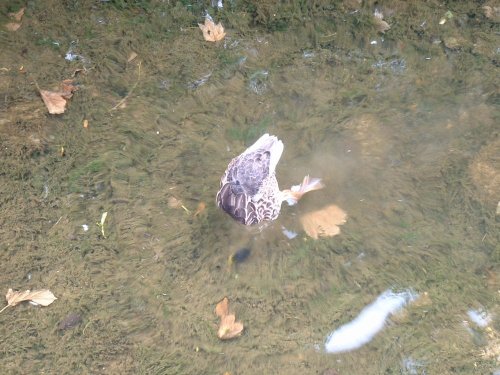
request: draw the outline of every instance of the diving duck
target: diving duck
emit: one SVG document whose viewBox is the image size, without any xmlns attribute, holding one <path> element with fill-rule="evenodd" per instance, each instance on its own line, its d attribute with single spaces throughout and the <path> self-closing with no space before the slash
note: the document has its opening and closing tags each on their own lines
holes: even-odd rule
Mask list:
<svg viewBox="0 0 500 375">
<path fill-rule="evenodd" d="M 289 190 L 280 191 L 275 173 L 276 167 L 281 157 L 284 147 L 283 143 L 275 135 L 264 134 L 240 155 L 231 161 L 221 179 L 220 188 L 216 197 L 216 204 L 237 221 L 245 225 L 250 225 L 262 222 L 275 220 L 279 215 L 282 202 L 286 200 L 290 206 L 295 204 L 305 193 L 323 188 L 322 179 L 304 177 L 302 184 L 293 187 Z"/>
</svg>

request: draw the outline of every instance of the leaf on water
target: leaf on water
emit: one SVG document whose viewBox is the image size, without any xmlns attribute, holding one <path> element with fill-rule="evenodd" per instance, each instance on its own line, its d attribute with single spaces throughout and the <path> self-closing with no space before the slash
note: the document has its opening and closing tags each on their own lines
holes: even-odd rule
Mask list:
<svg viewBox="0 0 500 375">
<path fill-rule="evenodd" d="M 340 233 L 339 225 L 343 225 L 346 221 L 347 215 L 341 208 L 335 205 L 330 205 L 322 209 L 311 212 L 304 215 L 300 218 L 303 227 L 307 235 L 315 239 L 325 236 L 329 237 L 337 235 Z"/>
<path fill-rule="evenodd" d="M 237 322 L 234 314 L 229 314 L 229 310 L 228 306 L 229 302 L 227 297 L 224 297 L 224 299 L 218 303 L 215 309 L 215 314 L 221 318 L 221 319 L 217 335 L 221 340 L 226 340 L 234 338 L 239 336 L 242 334 L 244 327 L 241 322 Z"/>
<path fill-rule="evenodd" d="M 57 299 L 51 291 L 47 289 L 31 291 L 30 290 L 22 291 L 14 291 L 10 288 L 6 294 L 6 298 L 8 305 L 3 308 L 0 312 L 4 310 L 7 306 L 15 306 L 21 302 L 26 301 L 30 301 L 38 305 L 47 306 L 49 305 Z"/>
<path fill-rule="evenodd" d="M 220 21 L 216 26 L 214 22 L 207 17 L 204 24 L 198 24 L 200 29 L 202 30 L 204 38 L 206 41 L 215 42 L 223 39 L 226 35 L 224 29 Z"/>
<path fill-rule="evenodd" d="M 73 80 L 67 79 L 61 82 L 60 91 L 39 90 L 42 98 L 50 114 L 60 114 L 64 113 L 67 101 L 72 97 L 74 91 L 78 90 L 78 87 L 73 85 Z"/>
</svg>

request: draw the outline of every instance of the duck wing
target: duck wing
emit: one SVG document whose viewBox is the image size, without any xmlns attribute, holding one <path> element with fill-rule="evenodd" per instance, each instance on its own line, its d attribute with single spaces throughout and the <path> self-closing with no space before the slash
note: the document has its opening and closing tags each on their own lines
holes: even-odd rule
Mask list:
<svg viewBox="0 0 500 375">
<path fill-rule="evenodd" d="M 251 225 L 258 222 L 257 215 L 257 211 L 254 203 L 252 202 L 250 197 L 243 193 L 238 193 L 238 189 L 234 189 L 235 184 L 227 183 L 222 186 L 217 195 L 216 201 L 218 206 L 231 216 L 235 220 L 245 225 Z"/>
</svg>

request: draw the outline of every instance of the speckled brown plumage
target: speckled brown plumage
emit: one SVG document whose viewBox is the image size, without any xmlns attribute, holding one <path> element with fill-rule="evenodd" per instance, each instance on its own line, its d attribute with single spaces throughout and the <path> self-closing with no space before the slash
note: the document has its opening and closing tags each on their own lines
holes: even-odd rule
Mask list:
<svg viewBox="0 0 500 375">
<path fill-rule="evenodd" d="M 286 200 L 291 204 L 295 204 L 305 192 L 319 189 L 323 187 L 320 179 L 311 179 L 307 175 L 300 186 L 296 186 L 289 190 L 280 191 L 275 174 L 276 167 L 281 157 L 284 147 L 282 141 L 275 136 L 264 134 L 251 146 L 240 155 L 231 161 L 221 179 L 220 189 L 216 195 L 216 204 L 237 221 L 246 225 L 256 224 L 265 221 L 275 220 L 279 215 L 282 201 Z"/>
</svg>

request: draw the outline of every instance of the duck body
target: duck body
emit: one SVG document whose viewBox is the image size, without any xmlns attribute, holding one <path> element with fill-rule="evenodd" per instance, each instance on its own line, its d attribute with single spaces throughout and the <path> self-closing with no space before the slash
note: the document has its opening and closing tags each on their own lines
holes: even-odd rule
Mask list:
<svg viewBox="0 0 500 375">
<path fill-rule="evenodd" d="M 291 204 L 296 203 L 305 192 L 323 187 L 320 179 L 310 179 L 306 176 L 302 184 L 289 190 L 280 191 L 275 172 L 276 168 L 284 149 L 283 143 L 274 135 L 264 134 L 251 146 L 240 155 L 231 161 L 221 179 L 220 188 L 216 197 L 216 204 L 234 219 L 242 224 L 249 225 L 275 220 L 279 215 L 282 201 L 286 200 Z"/>
<path fill-rule="evenodd" d="M 217 205 L 237 221 L 246 225 L 250 225 L 265 221 L 275 220 L 279 215 L 282 199 L 275 173 L 276 166 L 280 159 L 284 148 L 283 144 L 277 137 L 265 134 L 240 155 L 231 161 L 221 179 L 220 189 L 216 197 Z"/>
</svg>

